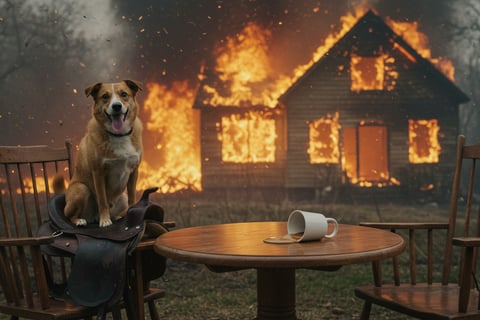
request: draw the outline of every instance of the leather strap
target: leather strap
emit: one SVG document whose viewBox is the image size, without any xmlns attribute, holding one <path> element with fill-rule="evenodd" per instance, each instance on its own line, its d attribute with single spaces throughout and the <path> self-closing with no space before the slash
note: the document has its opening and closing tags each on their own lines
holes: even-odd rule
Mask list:
<svg viewBox="0 0 480 320">
<path fill-rule="evenodd" d="M 105 239 L 93 239 L 87 236 L 81 235 L 77 235 L 78 241 L 78 247 L 67 284 L 69 293 L 72 299 L 78 304 L 89 307 L 95 307 L 106 303 L 110 307 L 119 300 L 123 293 L 126 276 L 126 248 L 129 242 L 115 242 Z"/>
<path fill-rule="evenodd" d="M 121 297 L 123 293 L 128 274 L 127 269 L 127 255 L 131 253 L 144 234 L 145 228 L 145 221 L 153 221 L 158 224 L 163 223 L 164 212 L 161 207 L 149 201 L 149 194 L 155 191 L 159 188 L 151 188 L 145 190 L 140 200 L 134 205 L 129 208 L 125 217 L 114 222 L 111 226 L 102 228 L 97 226 L 75 227 L 64 214 L 65 198 L 64 194 L 54 196 L 48 204 L 50 222 L 43 224 L 38 231 L 37 235 L 57 235 L 53 243 L 49 245 L 42 246 L 42 252 L 48 255 L 73 257 L 72 269 L 67 282 L 69 294 L 74 301 L 81 305 L 90 307 L 99 306 L 101 311 L 115 304 Z M 162 225 L 155 227 L 153 232 L 149 230 L 146 232 L 156 234 L 165 232 L 169 230 L 158 230 Z M 160 256 L 149 256 L 150 259 L 165 263 L 165 258 Z M 148 280 L 156 276 L 162 276 L 157 271 L 149 275 Z M 147 265 L 152 261 L 145 261 Z"/>
</svg>

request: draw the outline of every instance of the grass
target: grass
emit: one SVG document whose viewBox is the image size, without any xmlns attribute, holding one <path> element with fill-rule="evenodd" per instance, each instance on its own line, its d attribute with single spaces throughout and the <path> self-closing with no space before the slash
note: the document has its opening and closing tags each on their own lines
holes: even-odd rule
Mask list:
<svg viewBox="0 0 480 320">
<path fill-rule="evenodd" d="M 170 262 L 161 284 L 167 291 L 167 296 L 157 304 L 162 319 L 254 319 L 256 314 L 256 274 L 254 270 L 247 270 L 235 272 L 218 274 L 212 273 L 202 266 L 192 265 L 176 262 Z M 361 301 L 354 297 L 353 290 L 354 286 L 371 282 L 370 270 L 369 266 L 346 266 L 335 272 L 324 272 L 313 270 L 297 270 L 296 276 L 297 312 L 299 319 L 357 319 L 361 308 Z M 387 319 L 386 313 L 382 312 L 378 319 Z M 398 314 L 391 317 L 398 320 Z"/>
<path fill-rule="evenodd" d="M 185 320 L 202 319 L 254 319 L 256 315 L 256 270 L 247 270 L 225 273 L 212 273 L 205 266 L 169 260 L 164 276 L 155 283 L 166 289 L 166 297 L 158 301 L 158 309 L 162 319 L 181 319 Z M 173 198 L 154 199 L 165 208 L 166 220 L 175 220 L 178 228 L 215 223 L 274 220 L 285 221 L 292 210 L 300 209 L 323 213 L 328 216 L 335 217 L 340 223 L 355 224 L 361 221 L 376 221 L 447 220 L 446 209 L 435 206 L 414 207 L 385 204 L 378 207 L 371 205 L 341 205 L 335 204 L 325 205 L 309 203 L 252 203 L 206 202 L 191 200 L 180 200 Z M 371 264 L 347 265 L 334 272 L 300 269 L 296 271 L 296 289 L 297 315 L 300 320 L 321 319 L 358 319 L 362 306 L 362 301 L 354 296 L 354 286 L 372 283 Z M 374 305 L 370 319 L 409 319 Z M 419 260 L 423 252 L 419 249 Z"/>
<path fill-rule="evenodd" d="M 166 220 L 175 220 L 178 228 L 209 224 L 252 221 L 285 221 L 292 210 L 297 209 L 319 212 L 337 219 L 342 224 L 357 224 L 361 221 L 378 221 L 447 220 L 446 208 L 434 206 L 425 206 L 421 207 L 384 204 L 378 206 L 366 205 L 318 204 L 309 202 L 295 203 L 287 202 L 273 203 L 265 201 L 252 201 L 236 202 L 223 199 L 208 199 L 191 196 L 163 196 L 157 195 L 151 199 L 162 206 L 166 213 Z M 167 269 L 163 277 L 155 281 L 154 285 L 164 288 L 167 296 L 157 301 L 157 305 L 161 319 L 191 320 L 196 319 L 212 320 L 243 319 L 254 319 L 256 315 L 256 270 L 247 270 L 223 273 L 213 273 L 204 266 L 168 259 Z M 371 264 L 346 265 L 335 272 L 302 269 L 296 270 L 296 289 L 297 315 L 300 320 L 321 319 L 358 319 L 363 302 L 354 296 L 354 286 L 372 283 Z M 371 319 L 409 319 L 379 307 L 373 307 Z M 418 259 L 422 260 L 422 251 L 419 250 Z M 0 320 L 5 320 L 9 318 L 0 314 Z"/>
</svg>

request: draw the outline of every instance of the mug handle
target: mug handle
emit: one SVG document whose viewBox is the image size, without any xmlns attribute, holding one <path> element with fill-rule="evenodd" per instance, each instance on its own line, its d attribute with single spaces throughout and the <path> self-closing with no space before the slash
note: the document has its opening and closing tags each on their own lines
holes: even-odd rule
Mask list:
<svg viewBox="0 0 480 320">
<path fill-rule="evenodd" d="M 325 238 L 331 238 L 335 236 L 338 232 L 338 222 L 333 218 L 326 218 L 327 224 L 329 223 L 333 223 L 334 225 L 334 229 L 332 233 L 328 234 L 325 235 Z"/>
</svg>

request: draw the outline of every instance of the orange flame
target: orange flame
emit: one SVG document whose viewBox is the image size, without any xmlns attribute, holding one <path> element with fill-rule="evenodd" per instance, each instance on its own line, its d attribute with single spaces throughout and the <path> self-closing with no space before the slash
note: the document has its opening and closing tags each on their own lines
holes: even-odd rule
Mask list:
<svg viewBox="0 0 480 320">
<path fill-rule="evenodd" d="M 429 50 L 428 37 L 418 30 L 418 22 L 397 22 L 387 17 L 385 20 L 387 24 L 391 27 L 394 32 L 399 35 L 417 52 L 424 58 L 428 60 L 433 64 L 448 78 L 452 81 L 454 81 L 454 75 L 455 69 L 452 61 L 445 57 L 441 57 L 433 58 L 430 49 Z"/>
<path fill-rule="evenodd" d="M 398 74 L 394 66 L 395 59 L 384 54 L 377 57 L 362 57 L 355 55 L 351 56 L 350 70 L 351 76 L 351 91 L 356 92 L 372 90 L 383 90 L 392 91 L 395 87 Z"/>
<path fill-rule="evenodd" d="M 340 18 L 341 25 L 339 30 L 337 32 L 333 32 L 328 35 L 323 44 L 319 46 L 313 54 L 310 61 L 303 65 L 298 66 L 293 72 L 292 82 L 287 84 L 287 88 L 294 82 L 304 74 L 308 69 L 328 52 L 328 50 L 334 46 L 355 24 L 368 10 L 365 6 L 360 6 L 355 9 L 355 13 L 350 12 Z"/>
<path fill-rule="evenodd" d="M 439 163 L 439 156 L 441 148 L 438 138 L 438 133 L 440 129 L 437 119 L 433 119 L 429 120 L 409 120 L 409 159 L 410 163 Z"/>
<path fill-rule="evenodd" d="M 249 23 L 236 37 L 227 37 L 224 47 L 218 47 L 215 52 L 217 55 L 215 70 L 218 74 L 219 79 L 226 84 L 229 95 L 223 95 L 215 88 L 206 84 L 202 88 L 210 97 L 203 102 L 206 105 L 218 106 L 216 105 L 231 106 L 235 106 L 244 104 L 253 105 L 265 105 L 273 107 L 276 105 L 276 100 L 277 96 L 272 95 L 272 92 L 276 91 L 271 84 L 273 82 L 272 75 L 275 74 L 270 64 L 269 58 L 267 41 L 271 34 L 269 30 L 266 30 L 253 23 Z"/>
<path fill-rule="evenodd" d="M 237 114 L 233 114 L 228 117 L 222 117 L 221 124 L 221 133 L 217 136 L 222 143 L 222 160 L 226 162 L 246 163 L 255 162 L 275 162 L 276 130 L 275 119 L 268 119 L 270 113 L 265 113 L 250 111 L 243 115 Z"/>
<path fill-rule="evenodd" d="M 341 127 L 339 123 L 339 114 L 337 111 L 334 116 L 328 115 L 327 117 L 323 117 L 314 121 L 309 124 L 309 133 L 310 137 L 309 142 L 309 147 L 307 152 L 310 156 L 310 163 L 339 163 L 339 133 Z"/>
<path fill-rule="evenodd" d="M 224 83 L 223 89 L 228 88 L 229 95 L 223 95 L 215 88 L 207 84 L 203 85 L 202 89 L 209 97 L 202 102 L 206 105 L 217 106 L 261 105 L 272 107 L 276 106 L 279 97 L 339 40 L 357 21 L 367 10 L 359 7 L 354 15 L 350 13 L 341 18 L 342 25 L 339 32 L 330 34 L 321 46 L 317 48 L 309 62 L 294 69 L 291 75 L 280 74 L 276 79 L 271 78 L 275 73 L 272 69 L 269 59 L 267 41 L 271 35 L 270 31 L 263 29 L 254 23 L 250 23 L 235 37 L 228 37 L 225 46 L 216 50 L 217 55 L 215 71 L 219 73 L 219 77 Z"/>
<path fill-rule="evenodd" d="M 194 98 L 194 90 L 189 87 L 187 81 L 173 83 L 170 88 L 154 83 L 147 84 L 149 94 L 144 104 L 145 114 L 143 119 L 146 130 L 144 137 L 144 145 L 153 144 L 153 155 L 148 154 L 151 150 L 145 150 L 145 158 L 140 166 L 139 189 L 158 186 L 161 193 L 171 193 L 182 189 L 201 190 L 201 178 L 199 140 L 200 140 L 198 110 L 192 109 Z"/>
<path fill-rule="evenodd" d="M 385 56 L 383 55 L 379 57 L 363 57 L 352 55 L 351 62 L 351 91 L 358 92 L 362 90 L 384 90 L 384 71 L 385 69 L 384 64 Z"/>
<path fill-rule="evenodd" d="M 368 10 L 367 6 L 358 6 L 353 13 L 348 13 L 340 18 L 341 24 L 339 31 L 330 33 L 322 44 L 317 48 L 308 62 L 295 68 L 290 75 L 280 74 L 276 79 L 272 79 L 273 70 L 269 59 L 267 41 L 271 35 L 270 31 L 263 29 L 254 23 L 250 23 L 235 37 L 228 37 L 225 42 L 225 46 L 217 48 L 216 71 L 223 85 L 218 86 L 228 94 L 221 94 L 219 90 L 207 84 L 203 85 L 202 90 L 209 96 L 202 102 L 206 105 L 219 106 L 262 105 L 272 107 L 276 106 L 278 98 L 300 77 L 332 47 L 339 39 L 345 35 Z M 430 61 L 440 69 L 452 82 L 454 78 L 454 70 L 453 63 L 446 57 L 432 58 L 427 36 L 419 31 L 417 22 L 397 22 L 387 17 L 386 23 L 422 56 Z M 393 61 L 391 57 L 383 56 L 375 61 L 375 81 L 368 81 L 373 89 L 383 89 L 392 90 L 398 75 L 396 71 L 392 69 Z M 383 70 L 387 71 L 384 80 L 377 77 L 383 77 Z M 352 79 L 360 79 L 358 75 L 352 75 Z M 358 91 L 360 88 L 353 86 L 352 91 Z M 408 52 L 401 50 L 408 56 Z M 402 49 L 397 45 L 397 49 Z"/>
<path fill-rule="evenodd" d="M 34 193 L 34 186 L 33 182 L 31 178 L 27 178 L 23 179 L 23 184 L 25 193 Z M 35 178 L 35 186 L 37 190 L 37 192 L 46 192 L 46 187 L 44 178 L 40 178 Z M 53 177 L 49 177 L 51 178 L 48 178 L 48 183 L 49 187 L 52 186 Z M 17 187 L 17 194 L 21 194 L 21 189 Z M 52 190 L 51 187 L 50 190 Z"/>
<path fill-rule="evenodd" d="M 149 94 L 144 104 L 145 112 L 143 118 L 146 128 L 144 139 L 146 145 L 153 145 L 153 149 L 146 149 L 140 170 L 139 189 L 156 186 L 164 193 L 173 192 L 184 189 L 201 190 L 200 134 L 197 110 L 192 109 L 195 91 L 185 82 L 174 82 L 169 88 L 155 83 L 148 84 Z M 340 18 L 341 26 L 337 32 L 332 32 L 315 51 L 309 61 L 296 67 L 290 75 L 280 74 L 273 70 L 267 45 L 272 32 L 250 22 L 240 33 L 233 37 L 228 37 L 215 52 L 217 57 L 215 71 L 221 84 L 203 84 L 201 90 L 207 95 L 202 104 L 213 106 L 243 106 L 260 105 L 274 108 L 278 102 L 278 98 L 354 26 L 358 19 L 366 13 L 368 8 L 359 5 L 353 13 L 348 13 Z M 222 142 L 222 153 L 223 161 L 244 162 L 275 162 L 276 121 L 266 113 L 248 112 L 243 115 L 224 117 L 218 127 L 222 129 L 218 137 Z M 337 112 L 334 117 L 321 118 L 309 124 L 311 140 L 308 150 L 312 163 L 338 163 L 339 125 Z M 412 163 L 437 162 L 440 148 L 436 139 L 439 128 L 435 120 L 422 120 L 417 122 L 409 121 L 409 158 Z M 353 58 L 352 79 L 358 84 L 351 87 L 354 92 L 363 89 L 376 90 L 382 88 L 393 90 L 398 75 L 392 67 L 394 58 L 383 56 L 374 61 L 371 73 L 365 80 L 365 73 L 355 73 L 356 67 L 365 62 Z M 450 79 L 454 80 L 454 70 L 452 62 L 445 58 L 431 58 L 427 37 L 419 31 L 417 23 L 397 22 L 387 18 L 386 23 L 422 56 L 432 62 Z M 342 166 L 347 174 L 352 170 L 342 157 Z M 413 60 L 410 54 L 397 45 L 396 47 Z M 398 184 L 397 179 L 390 177 L 389 184 Z M 356 183 L 373 185 L 372 182 L 350 181 Z M 328 143 L 322 140 L 323 131 L 328 138 Z M 382 68 L 385 72 L 382 78 Z"/>
<path fill-rule="evenodd" d="M 315 51 L 308 62 L 297 67 L 288 75 L 275 73 L 270 60 L 268 44 L 271 32 L 253 23 L 247 24 L 243 30 L 235 36 L 227 38 L 215 51 L 217 57 L 214 70 L 218 81 L 204 82 L 201 88 L 204 97 L 203 104 L 210 106 L 255 106 L 259 105 L 274 108 L 278 102 L 278 98 L 354 26 L 358 19 L 366 13 L 368 8 L 361 6 L 352 13 L 348 13 L 340 19 L 342 25 L 337 32 L 332 32 Z M 171 120 L 183 113 L 190 114 L 193 101 L 193 91 L 184 83 L 177 83 L 170 89 L 154 84 L 150 84 L 151 93 L 146 103 L 146 110 L 151 113 L 147 130 L 160 133 L 156 137 L 160 139 L 155 148 L 164 155 L 156 159 L 156 164 L 160 169 L 156 170 L 151 167 L 151 160 L 147 158 L 141 170 L 142 174 L 153 184 L 158 181 L 165 185 L 164 192 L 171 192 L 187 186 L 194 189 L 200 189 L 201 175 L 198 142 L 192 143 L 196 136 L 189 136 L 186 149 L 179 150 L 185 139 L 168 147 L 167 141 L 173 136 L 181 137 L 186 132 L 191 132 L 192 121 L 185 121 L 185 127 L 180 126 L 169 135 L 164 132 L 167 128 L 164 124 L 173 125 Z M 275 162 L 275 121 L 265 113 L 250 112 L 223 117 L 217 125 L 219 131 L 218 138 L 222 143 L 222 161 L 245 163 L 252 162 Z M 391 91 L 395 86 L 398 73 L 393 67 L 395 62 L 392 57 L 383 55 L 370 62 L 370 73 L 361 71 L 360 65 L 369 62 L 354 56 L 352 60 L 352 84 L 352 91 L 385 89 Z M 339 126 L 337 113 L 333 118 L 318 119 L 310 124 L 310 134 L 312 138 L 308 150 L 312 163 L 338 163 Z M 387 18 L 387 23 L 424 57 L 436 64 L 452 80 L 454 70 L 452 64 L 441 58 L 432 59 L 426 36 L 419 32 L 417 23 L 399 23 Z M 330 131 L 327 135 L 333 145 L 326 146 L 317 132 L 325 130 Z M 178 161 L 186 158 L 191 159 L 187 169 L 182 165 L 178 165 Z M 384 177 L 390 185 L 399 183 L 395 178 Z M 201 74 L 200 79 L 207 79 L 207 75 Z M 404 50 L 402 52 L 413 59 L 409 53 Z M 162 108 L 163 104 L 171 107 Z M 178 181 L 183 181 L 176 187 Z M 178 106 L 178 113 L 174 110 Z"/>
<path fill-rule="evenodd" d="M 348 127 L 343 130 L 343 138 L 342 151 L 343 155 L 341 161 L 342 169 L 345 174 L 345 178 L 344 182 L 348 181 L 349 183 L 363 187 L 382 187 L 394 185 L 400 185 L 399 180 L 392 176 L 388 166 L 387 157 L 387 144 L 386 135 L 387 129 L 382 121 L 368 121 L 362 120 L 358 127 Z"/>
<path fill-rule="evenodd" d="M 31 174 L 27 174 L 24 176 L 25 172 L 30 169 L 24 168 L 20 168 L 20 171 L 24 174 L 19 174 L 18 169 L 10 169 L 4 173 L 10 175 L 9 180 L 12 185 L 16 186 L 15 192 L 18 194 L 22 194 L 22 189 L 19 185 L 23 185 L 23 191 L 27 194 L 33 194 L 35 190 L 39 193 L 43 193 L 47 191 L 47 183 L 49 192 L 53 192 L 53 182 L 54 178 L 52 174 L 55 172 L 55 168 L 53 166 L 49 167 L 48 164 L 45 169 L 47 173 L 47 177 L 44 176 L 44 169 L 40 165 L 35 167 L 34 171 L 35 175 L 32 180 Z M 69 176 L 69 170 L 68 166 L 59 169 L 59 173 L 63 172 L 63 176 Z M 7 181 L 7 177 L 0 177 L 0 187 L 2 184 L 6 185 L 8 180 Z M 7 190 L 0 188 L 0 193 L 5 194 Z M 65 181 L 66 186 L 68 185 L 68 181 Z M 20 183 L 20 176 L 22 176 Z"/>
</svg>

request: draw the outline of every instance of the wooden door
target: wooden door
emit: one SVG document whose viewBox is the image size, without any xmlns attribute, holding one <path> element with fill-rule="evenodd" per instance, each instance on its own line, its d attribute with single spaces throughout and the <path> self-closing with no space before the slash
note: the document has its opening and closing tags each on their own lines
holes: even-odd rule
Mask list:
<svg viewBox="0 0 480 320">
<path fill-rule="evenodd" d="M 343 129 L 343 155 L 342 164 L 350 183 L 356 184 L 358 183 L 388 181 L 390 177 L 388 162 L 388 132 L 386 126 L 382 125 L 360 125 L 360 126 Z"/>
</svg>

